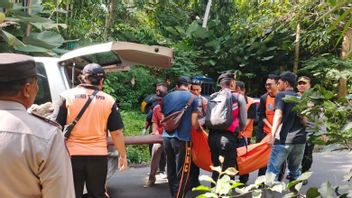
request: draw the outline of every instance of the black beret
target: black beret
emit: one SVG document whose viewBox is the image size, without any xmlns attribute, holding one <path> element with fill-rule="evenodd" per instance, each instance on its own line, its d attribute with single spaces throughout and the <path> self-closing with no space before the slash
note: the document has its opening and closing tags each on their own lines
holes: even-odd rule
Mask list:
<svg viewBox="0 0 352 198">
<path fill-rule="evenodd" d="M 31 77 L 36 76 L 42 76 L 42 75 L 36 73 L 36 67 L 34 59 L 30 56 L 25 55 L 21 54 L 9 53 L 0 53 L 0 82 L 9 82 L 21 80 Z"/>
</svg>

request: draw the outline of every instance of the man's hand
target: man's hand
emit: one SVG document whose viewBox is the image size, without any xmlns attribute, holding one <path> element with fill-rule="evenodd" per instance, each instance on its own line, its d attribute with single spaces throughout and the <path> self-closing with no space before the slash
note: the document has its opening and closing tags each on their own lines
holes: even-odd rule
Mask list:
<svg viewBox="0 0 352 198">
<path fill-rule="evenodd" d="M 119 171 L 123 171 L 129 168 L 128 167 L 127 157 L 126 156 L 124 157 L 119 157 L 118 162 L 118 167 Z"/>
<path fill-rule="evenodd" d="M 272 146 L 274 144 L 275 138 L 273 135 L 270 135 L 270 140 L 269 138 L 268 144 Z"/>
</svg>

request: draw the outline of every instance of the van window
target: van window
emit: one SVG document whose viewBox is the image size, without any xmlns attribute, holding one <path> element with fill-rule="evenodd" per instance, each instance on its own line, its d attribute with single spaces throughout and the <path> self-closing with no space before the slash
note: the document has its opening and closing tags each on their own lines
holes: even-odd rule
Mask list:
<svg viewBox="0 0 352 198">
<path fill-rule="evenodd" d="M 36 71 L 47 78 L 39 77 L 38 78 L 38 85 L 39 89 L 34 103 L 39 105 L 48 102 L 52 102 L 51 100 L 51 96 L 50 91 L 49 84 L 46 72 L 44 66 L 44 64 L 39 62 L 36 62 Z"/>
</svg>

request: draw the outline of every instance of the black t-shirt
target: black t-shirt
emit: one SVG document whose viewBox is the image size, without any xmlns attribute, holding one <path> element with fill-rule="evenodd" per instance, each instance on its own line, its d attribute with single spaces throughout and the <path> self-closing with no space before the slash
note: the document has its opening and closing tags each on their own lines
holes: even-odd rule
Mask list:
<svg viewBox="0 0 352 198">
<path fill-rule="evenodd" d="M 298 94 L 292 90 L 287 90 L 289 91 L 283 91 L 278 93 L 275 98 L 275 110 L 278 109 L 282 110 L 283 113 L 282 118 L 282 127 L 280 133 L 280 140 L 275 139 L 275 144 L 302 144 L 306 142 L 306 134 L 304 126 L 302 123 L 302 119 L 298 116 L 296 112 L 292 110 L 295 105 L 294 103 L 288 103 L 284 102 L 283 98 L 288 95 L 293 96 L 297 96 L 298 98 Z"/>
</svg>

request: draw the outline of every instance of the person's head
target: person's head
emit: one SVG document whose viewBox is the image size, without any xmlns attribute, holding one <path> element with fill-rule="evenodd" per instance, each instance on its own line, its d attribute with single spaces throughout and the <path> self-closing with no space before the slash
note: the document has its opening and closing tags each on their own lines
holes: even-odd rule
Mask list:
<svg viewBox="0 0 352 198">
<path fill-rule="evenodd" d="M 283 91 L 287 89 L 288 88 L 293 88 L 295 85 L 297 78 L 296 74 L 293 74 L 295 73 L 289 71 L 285 71 L 280 74 L 278 82 L 278 89 L 279 91 Z"/>
<path fill-rule="evenodd" d="M 38 92 L 38 87 L 37 82 L 38 76 L 42 76 L 36 72 L 36 67 L 34 59 L 30 56 L 20 54 L 8 53 L 0 53 L 0 99 L 5 100 L 15 101 L 24 104 L 25 108 L 29 108 L 33 104 L 35 99 Z"/>
<path fill-rule="evenodd" d="M 185 76 L 182 76 L 178 78 L 177 81 L 176 85 L 176 89 L 189 90 L 190 90 L 191 80 L 189 77 Z"/>
<path fill-rule="evenodd" d="M 194 95 L 199 96 L 201 95 L 202 87 L 202 82 L 199 80 L 192 80 L 191 89 L 191 91 Z"/>
<path fill-rule="evenodd" d="M 279 77 L 280 76 L 278 76 L 274 74 L 269 74 L 265 84 L 265 87 L 267 91 L 267 93 L 273 96 L 275 96 L 278 90 L 277 85 Z"/>
<path fill-rule="evenodd" d="M 311 79 L 309 77 L 305 76 L 302 76 L 298 78 L 297 85 L 297 89 L 300 94 L 302 94 L 306 91 L 311 88 Z"/>
<path fill-rule="evenodd" d="M 101 89 L 103 85 L 103 82 L 105 78 L 105 72 L 103 68 L 98 64 L 94 63 L 89 63 L 91 64 L 87 64 L 83 69 L 80 78 L 81 83 L 86 84 L 97 86 Z"/>
<path fill-rule="evenodd" d="M 236 86 L 235 75 L 233 73 L 229 72 L 226 72 L 222 74 L 218 77 L 217 81 L 219 84 L 221 88 L 221 89 L 225 89 L 226 88 L 230 89 L 234 91 L 236 91 Z"/>
<path fill-rule="evenodd" d="M 160 96 L 161 95 L 166 95 L 168 90 L 168 89 L 165 83 L 157 83 L 156 86 L 156 90 L 155 88 L 156 95 Z"/>
<path fill-rule="evenodd" d="M 236 92 L 242 95 L 245 95 L 246 91 L 245 84 L 243 81 L 236 81 Z"/>
</svg>

